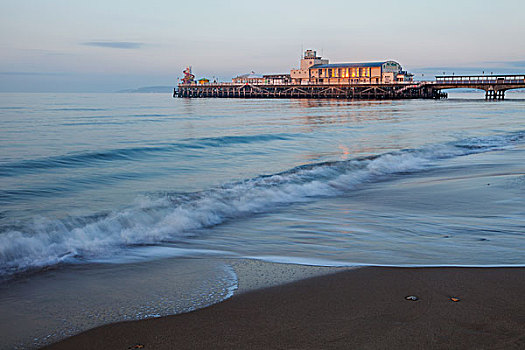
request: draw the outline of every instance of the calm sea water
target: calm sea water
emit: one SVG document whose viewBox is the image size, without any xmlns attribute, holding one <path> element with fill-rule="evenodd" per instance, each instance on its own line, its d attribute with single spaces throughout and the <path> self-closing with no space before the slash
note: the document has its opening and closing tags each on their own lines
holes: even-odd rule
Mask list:
<svg viewBox="0 0 525 350">
<path fill-rule="evenodd" d="M 17 309 L 23 296 L 43 307 L 49 295 L 58 295 L 65 283 L 82 283 L 86 290 L 104 280 L 116 281 L 112 288 L 127 285 L 122 279 L 142 271 L 148 283 L 119 308 L 137 305 L 137 294 L 148 309 L 115 312 L 114 303 L 100 308 L 93 323 L 86 322 L 87 316 L 77 316 L 97 303 L 88 298 L 82 309 L 71 313 L 83 321 L 56 315 L 53 335 L 49 330 L 50 319 L 39 323 L 29 317 L 19 322 L 36 322 L 37 344 L 46 333 L 52 340 L 98 323 L 184 311 L 221 300 L 231 294 L 236 282 L 233 272 L 220 262 L 224 258 L 244 258 L 312 265 L 344 266 L 361 265 L 506 265 L 525 265 L 525 93 L 507 93 L 506 101 L 486 102 L 481 94 L 451 94 L 448 100 L 351 101 L 339 100 L 175 99 L 163 94 L 0 94 L 0 275 L 4 281 L 0 288 L 0 307 Z M 9 341 L 28 345 L 27 332 Z M 166 290 L 183 290 L 187 294 L 166 296 Z M 157 287 L 158 300 L 147 294 Z"/>
</svg>

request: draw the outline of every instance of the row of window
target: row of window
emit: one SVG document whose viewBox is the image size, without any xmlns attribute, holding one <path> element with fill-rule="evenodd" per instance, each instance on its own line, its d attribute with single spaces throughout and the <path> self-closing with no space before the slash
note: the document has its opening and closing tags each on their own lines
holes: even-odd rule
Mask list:
<svg viewBox="0 0 525 350">
<path fill-rule="evenodd" d="M 371 67 L 351 67 L 349 68 L 326 68 L 318 70 L 319 77 L 326 78 L 346 78 L 353 77 L 351 78 L 367 77 L 371 77 Z"/>
</svg>

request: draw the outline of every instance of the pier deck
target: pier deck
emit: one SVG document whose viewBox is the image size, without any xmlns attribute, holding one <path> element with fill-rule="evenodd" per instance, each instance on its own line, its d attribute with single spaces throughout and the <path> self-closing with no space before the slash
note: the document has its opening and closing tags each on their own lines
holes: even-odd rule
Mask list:
<svg viewBox="0 0 525 350">
<path fill-rule="evenodd" d="M 332 98 L 355 99 L 388 99 L 431 98 L 443 98 L 447 96 L 430 85 L 423 83 L 399 84 L 312 84 L 305 85 L 291 84 L 251 84 L 219 83 L 217 84 L 205 84 L 201 85 L 193 84 L 180 84 L 174 91 L 174 97 L 184 97 L 199 98 L 203 97 L 232 98 Z"/>
</svg>

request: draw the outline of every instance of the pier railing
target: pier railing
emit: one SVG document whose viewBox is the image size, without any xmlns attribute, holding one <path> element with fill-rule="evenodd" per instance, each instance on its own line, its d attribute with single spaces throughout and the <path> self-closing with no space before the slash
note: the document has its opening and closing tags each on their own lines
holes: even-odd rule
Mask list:
<svg viewBox="0 0 525 350">
<path fill-rule="evenodd" d="M 436 76 L 436 83 L 441 84 L 521 84 L 525 83 L 525 75 L 484 75 L 462 76 Z"/>
<path fill-rule="evenodd" d="M 525 75 L 483 75 L 461 76 L 451 75 L 449 76 L 436 76 L 435 81 L 389 82 L 391 83 L 351 82 L 325 83 L 317 82 L 304 82 L 299 84 L 290 82 L 277 82 L 267 81 L 261 82 L 257 81 L 249 82 L 211 82 L 202 84 L 197 82 L 189 83 L 180 83 L 177 85 L 186 87 L 195 86 L 221 87 L 223 86 L 237 86 L 252 85 L 256 86 L 261 85 L 294 86 L 315 86 L 324 85 L 328 86 L 335 85 L 391 85 L 404 86 L 408 87 L 417 85 L 448 84 L 471 84 L 525 84 Z"/>
</svg>

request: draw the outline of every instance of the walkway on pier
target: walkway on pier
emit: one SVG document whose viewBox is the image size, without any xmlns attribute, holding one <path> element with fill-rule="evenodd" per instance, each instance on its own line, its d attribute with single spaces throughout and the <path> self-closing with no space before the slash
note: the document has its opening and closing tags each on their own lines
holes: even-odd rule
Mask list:
<svg viewBox="0 0 525 350">
<path fill-rule="evenodd" d="M 513 89 L 525 88 L 525 75 L 471 75 L 465 76 L 446 75 L 442 76 L 436 76 L 436 80 L 433 84 L 434 88 L 441 90 L 444 89 L 465 88 L 485 90 L 485 99 L 490 100 L 503 100 L 505 96 L 505 91 Z"/>
<path fill-rule="evenodd" d="M 482 75 L 460 76 L 436 76 L 435 81 L 408 82 L 400 82 L 385 84 L 355 83 L 351 84 L 328 84 L 319 83 L 299 84 L 287 83 L 279 84 L 233 83 L 179 84 L 174 91 L 174 97 L 181 97 L 200 98 L 204 97 L 233 98 L 331 98 L 354 99 L 433 99 L 446 98 L 447 94 L 441 91 L 445 89 L 467 88 L 484 90 L 486 100 L 504 100 L 506 90 L 525 88 L 525 75 Z"/>
</svg>

